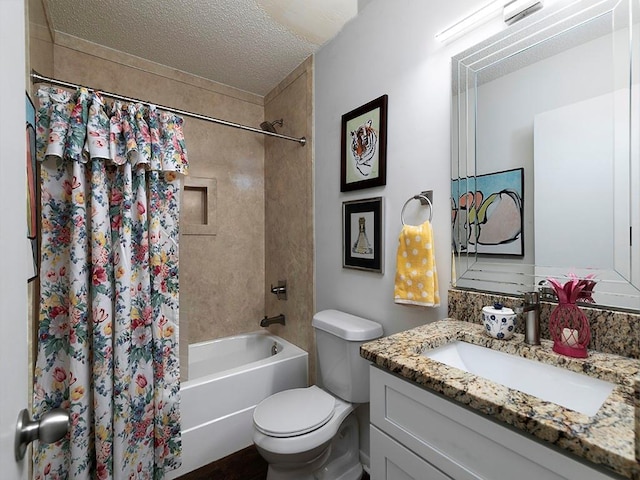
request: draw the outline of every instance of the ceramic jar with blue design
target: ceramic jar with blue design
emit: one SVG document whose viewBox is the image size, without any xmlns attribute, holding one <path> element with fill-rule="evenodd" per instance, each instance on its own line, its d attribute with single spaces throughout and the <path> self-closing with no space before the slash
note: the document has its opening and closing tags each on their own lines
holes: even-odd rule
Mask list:
<svg viewBox="0 0 640 480">
<path fill-rule="evenodd" d="M 490 336 L 498 339 L 505 340 L 511 338 L 515 332 L 516 319 L 516 315 L 512 309 L 506 308 L 501 303 L 496 303 L 492 306 L 485 306 L 482 310 L 482 315 L 486 333 Z"/>
</svg>

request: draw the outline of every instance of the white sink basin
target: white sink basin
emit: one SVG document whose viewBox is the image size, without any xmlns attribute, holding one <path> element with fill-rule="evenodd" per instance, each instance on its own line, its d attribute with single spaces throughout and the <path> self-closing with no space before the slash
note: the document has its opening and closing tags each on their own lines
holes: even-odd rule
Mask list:
<svg viewBox="0 0 640 480">
<path fill-rule="evenodd" d="M 616 384 L 536 361 L 460 341 L 455 341 L 441 347 L 424 351 L 423 355 L 434 360 L 528 394 L 590 416 L 595 415 L 614 388 Z"/>
</svg>

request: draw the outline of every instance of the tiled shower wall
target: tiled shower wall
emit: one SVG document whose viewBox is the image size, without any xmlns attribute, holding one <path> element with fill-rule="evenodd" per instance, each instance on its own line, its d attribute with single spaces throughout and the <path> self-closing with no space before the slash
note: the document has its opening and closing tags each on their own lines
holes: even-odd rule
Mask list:
<svg viewBox="0 0 640 480">
<path fill-rule="evenodd" d="M 286 319 L 286 326 L 274 325 L 270 330 L 309 352 L 310 380 L 314 383 L 315 360 L 314 333 L 310 323 L 314 312 L 313 231 L 313 191 L 312 102 L 313 59 L 310 57 L 297 68 L 271 92 L 265 98 L 265 118 L 269 121 L 283 119 L 283 126 L 277 128 L 280 133 L 295 137 L 306 137 L 307 141 L 305 147 L 293 142 L 267 138 L 265 142 L 265 242 L 266 246 L 265 291 L 280 280 L 287 280 L 288 300 L 278 300 L 274 294 L 267 293 L 265 314 L 272 316 L 284 312 Z"/>
<path fill-rule="evenodd" d="M 311 144 L 304 147 L 292 142 L 268 139 L 260 135 L 186 117 L 184 127 L 190 162 L 190 176 L 215 179 L 215 235 L 182 235 L 180 242 L 180 332 L 182 364 L 185 371 L 187 344 L 260 329 L 259 322 L 264 315 L 287 314 L 286 328 L 272 327 L 272 330 L 307 350 L 314 344 L 310 325 L 313 306 L 312 157 Z M 311 112 L 312 60 L 303 63 L 265 98 L 206 80 L 69 36 L 57 33 L 53 43 L 44 18 L 31 16 L 30 41 L 31 68 L 59 79 L 214 117 L 257 127 L 265 119 L 284 118 L 285 124 L 279 131 L 294 136 L 311 136 Z M 268 286 L 281 278 L 287 278 L 290 286 L 289 300 L 281 303 L 267 293 Z M 183 203 L 182 222 L 186 213 L 187 203 Z"/>
</svg>

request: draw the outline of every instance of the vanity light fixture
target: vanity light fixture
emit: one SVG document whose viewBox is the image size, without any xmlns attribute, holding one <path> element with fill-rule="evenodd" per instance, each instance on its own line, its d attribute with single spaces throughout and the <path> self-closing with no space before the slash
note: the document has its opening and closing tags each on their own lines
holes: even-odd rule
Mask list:
<svg viewBox="0 0 640 480">
<path fill-rule="evenodd" d="M 530 14 L 541 9 L 543 6 L 543 0 L 512 0 L 504 6 L 503 13 L 503 19 L 505 23 L 509 25 L 518 21 Z"/>
<path fill-rule="evenodd" d="M 435 36 L 436 40 L 444 43 L 465 33 L 466 33 L 498 15 L 502 11 L 504 21 L 508 26 L 518 21 L 528 15 L 541 9 L 544 4 L 544 0 L 494 0 L 447 28 L 439 32 Z"/>
<path fill-rule="evenodd" d="M 482 24 L 500 13 L 505 5 L 505 0 L 494 0 L 447 28 L 441 31 L 435 35 L 435 39 L 443 43 L 451 39 L 459 36 Z"/>
</svg>

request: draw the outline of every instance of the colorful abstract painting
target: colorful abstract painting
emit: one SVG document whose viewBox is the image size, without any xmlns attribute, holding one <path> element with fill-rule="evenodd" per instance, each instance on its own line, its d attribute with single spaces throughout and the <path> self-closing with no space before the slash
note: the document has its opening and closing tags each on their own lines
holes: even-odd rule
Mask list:
<svg viewBox="0 0 640 480">
<path fill-rule="evenodd" d="M 38 201 L 37 194 L 37 170 L 35 148 L 35 108 L 28 94 L 26 94 L 26 159 L 27 181 L 27 237 L 31 245 L 32 261 L 32 266 L 28 276 L 29 281 L 35 279 L 38 274 L 38 243 L 37 238 L 38 212 L 37 205 Z"/>
<path fill-rule="evenodd" d="M 453 246 L 456 253 L 469 253 L 522 256 L 524 252 L 523 223 L 523 202 L 524 168 L 516 169 L 471 177 L 452 180 L 452 212 Z"/>
</svg>

